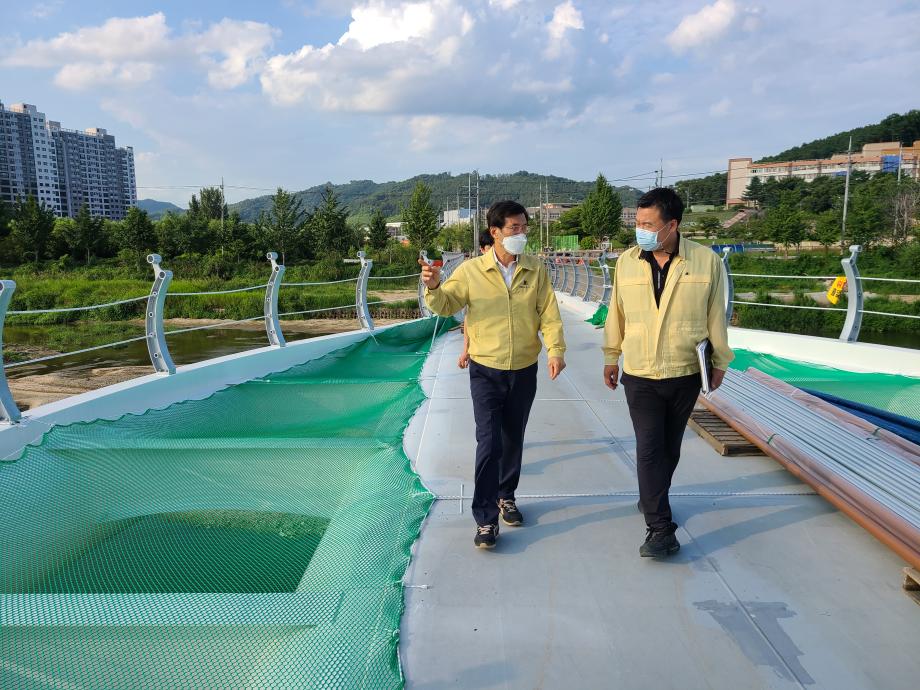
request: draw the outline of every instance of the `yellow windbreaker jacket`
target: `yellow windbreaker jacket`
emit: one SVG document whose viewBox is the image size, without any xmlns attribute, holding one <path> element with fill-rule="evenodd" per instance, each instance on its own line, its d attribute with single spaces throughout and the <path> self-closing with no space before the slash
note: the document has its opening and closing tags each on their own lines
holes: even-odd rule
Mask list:
<svg viewBox="0 0 920 690">
<path fill-rule="evenodd" d="M 603 348 L 605 364 L 616 364 L 623 353 L 623 371 L 631 375 L 655 379 L 673 378 L 700 372 L 695 347 L 702 340 L 708 337 L 713 347 L 712 366 L 725 370 L 734 357 L 728 343 L 725 313 L 723 268 L 719 257 L 710 249 L 680 236 L 678 255 L 673 256 L 659 306 L 655 302 L 650 264 L 640 257 L 641 249 L 633 246 L 617 259 L 612 297 L 605 326 Z"/>
<path fill-rule="evenodd" d="M 563 357 L 565 350 L 562 322 L 554 292 L 545 267 L 537 256 L 520 255 L 509 291 L 490 251 L 482 256 L 463 262 L 448 279 L 433 290 L 426 289 L 425 296 L 429 308 L 437 314 L 449 316 L 468 306 L 467 325 L 470 341 L 469 350 L 470 358 L 482 365 L 501 370 L 516 370 L 525 368 L 536 362 L 542 347 L 538 332 L 542 333 L 549 357 Z"/>
</svg>

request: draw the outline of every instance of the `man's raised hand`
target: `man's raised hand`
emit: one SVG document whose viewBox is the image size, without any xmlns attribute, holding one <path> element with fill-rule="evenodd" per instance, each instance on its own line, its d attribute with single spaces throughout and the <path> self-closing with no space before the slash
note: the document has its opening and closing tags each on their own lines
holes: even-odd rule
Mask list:
<svg viewBox="0 0 920 690">
<path fill-rule="evenodd" d="M 436 289 L 440 283 L 440 274 L 441 268 L 437 266 L 431 265 L 419 258 L 418 263 L 421 267 L 421 276 L 422 282 L 430 289 Z"/>
</svg>

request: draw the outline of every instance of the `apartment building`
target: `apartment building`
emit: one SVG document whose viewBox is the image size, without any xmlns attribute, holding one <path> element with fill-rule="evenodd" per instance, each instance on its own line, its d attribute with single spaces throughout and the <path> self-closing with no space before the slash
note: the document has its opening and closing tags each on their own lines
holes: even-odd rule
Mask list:
<svg viewBox="0 0 920 690">
<path fill-rule="evenodd" d="M 750 158 L 733 158 L 728 161 L 727 205 L 745 203 L 743 196 L 751 180 L 757 176 L 763 183 L 770 179 L 797 177 L 809 181 L 821 176 L 846 174 L 848 159 L 846 152 L 824 159 L 756 163 Z M 886 172 L 897 173 L 900 166 L 901 175 L 920 180 L 920 139 L 911 146 L 901 146 L 899 142 L 882 142 L 863 145 L 861 152 L 850 155 L 851 170 L 872 173 Z"/>
<path fill-rule="evenodd" d="M 81 131 L 64 129 L 59 122 L 50 121 L 32 104 L 15 104 L 6 110 L 0 102 L 0 199 L 11 204 L 30 194 L 60 217 L 74 217 L 85 204 L 93 216 L 116 220 L 124 218 L 130 208 L 136 205 L 136 180 L 132 147 L 117 148 L 114 137 L 104 129 L 92 128 Z"/>
</svg>

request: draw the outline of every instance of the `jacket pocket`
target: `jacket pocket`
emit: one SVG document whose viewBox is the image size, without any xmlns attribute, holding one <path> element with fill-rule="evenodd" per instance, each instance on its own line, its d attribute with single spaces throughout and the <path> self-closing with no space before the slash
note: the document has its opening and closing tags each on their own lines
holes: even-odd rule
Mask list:
<svg viewBox="0 0 920 690">
<path fill-rule="evenodd" d="M 640 372 L 647 372 L 651 367 L 648 340 L 648 329 L 645 323 L 626 321 L 622 349 L 624 356 L 624 369 Z"/>
</svg>

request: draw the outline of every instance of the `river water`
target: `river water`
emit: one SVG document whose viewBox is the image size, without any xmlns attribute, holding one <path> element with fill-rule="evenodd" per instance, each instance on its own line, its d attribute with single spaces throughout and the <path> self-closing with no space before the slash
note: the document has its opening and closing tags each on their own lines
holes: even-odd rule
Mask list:
<svg viewBox="0 0 920 690">
<path fill-rule="evenodd" d="M 213 328 L 174 335 L 167 338 L 171 356 L 178 366 L 260 347 L 267 345 L 267 338 L 263 330 L 244 330 L 232 328 Z M 18 366 L 7 369 L 7 376 L 12 379 L 34 374 L 50 373 L 63 370 L 76 371 L 105 367 L 128 366 L 149 366 L 150 362 L 145 341 L 138 341 L 126 345 L 103 349 L 24 366 Z M 46 347 L 49 340 L 50 329 L 58 329 L 62 326 L 7 326 L 3 333 L 4 345 L 28 345 L 36 347 Z M 861 334 L 860 341 L 915 349 L 920 348 L 920 340 L 915 334 L 866 332 Z M 320 335 L 325 333 L 290 333 L 285 335 L 289 342 Z M 143 330 L 138 328 L 105 340 L 119 340 L 143 334 Z M 809 334 L 837 339 L 839 332 L 821 332 Z M 80 350 L 81 344 L 66 347 Z"/>
<path fill-rule="evenodd" d="M 246 330 L 231 328 L 213 328 L 174 335 L 167 338 L 170 353 L 176 365 L 183 365 L 268 345 L 266 333 L 262 330 Z M 66 370 L 71 371 L 90 370 L 95 368 L 125 366 L 151 366 L 145 341 L 137 341 L 127 344 L 59 358 L 33 364 L 8 368 L 7 376 L 12 379 L 34 374 L 42 374 Z M 4 345 L 26 345 L 44 348 L 49 339 L 49 328 L 60 329 L 60 326 L 6 326 L 3 335 Z M 325 333 L 294 333 L 285 335 L 288 342 L 321 335 Z M 120 340 L 143 334 L 143 329 L 138 328 L 106 340 Z M 80 344 L 67 349 L 80 349 Z"/>
</svg>

